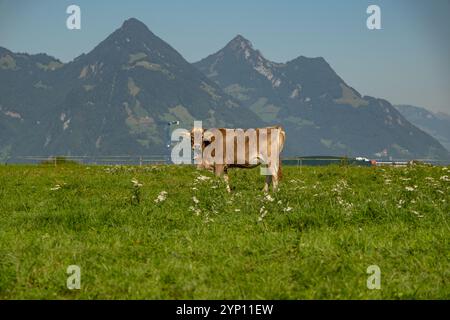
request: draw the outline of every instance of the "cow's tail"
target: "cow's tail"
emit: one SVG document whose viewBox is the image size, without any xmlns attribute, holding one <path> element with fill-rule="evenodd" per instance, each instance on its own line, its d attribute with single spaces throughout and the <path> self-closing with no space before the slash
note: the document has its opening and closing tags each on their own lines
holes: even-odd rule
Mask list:
<svg viewBox="0 0 450 320">
<path fill-rule="evenodd" d="M 282 171 L 282 167 L 281 158 L 280 156 L 279 162 L 277 174 L 278 181 L 280 181 L 281 180 L 283 176 Z"/>
<path fill-rule="evenodd" d="M 282 127 L 279 127 L 280 130 L 279 135 L 279 153 L 281 153 L 283 149 L 285 141 L 285 132 Z M 282 173 L 282 162 L 281 157 L 280 155 L 279 159 L 277 175 L 279 181 L 281 180 L 283 176 Z"/>
</svg>

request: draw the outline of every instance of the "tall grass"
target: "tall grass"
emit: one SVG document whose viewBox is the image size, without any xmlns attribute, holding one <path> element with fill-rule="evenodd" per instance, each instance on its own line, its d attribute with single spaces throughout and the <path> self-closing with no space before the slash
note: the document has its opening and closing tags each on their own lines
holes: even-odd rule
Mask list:
<svg viewBox="0 0 450 320">
<path fill-rule="evenodd" d="M 0 166 L 0 299 L 42 298 L 47 299 L 272 299 L 448 299 L 450 295 L 449 204 L 450 168 L 415 166 L 404 168 L 362 168 L 344 166 L 285 168 L 280 192 L 267 196 L 262 191 L 264 178 L 258 170 L 232 170 L 230 176 L 233 191 L 229 195 L 222 180 L 188 166 L 46 166 Z M 66 270 L 69 265 L 81 266 L 81 290 L 69 290 L 66 286 Z M 381 270 L 381 290 L 369 290 L 366 285 L 369 265 L 378 265 Z"/>
</svg>

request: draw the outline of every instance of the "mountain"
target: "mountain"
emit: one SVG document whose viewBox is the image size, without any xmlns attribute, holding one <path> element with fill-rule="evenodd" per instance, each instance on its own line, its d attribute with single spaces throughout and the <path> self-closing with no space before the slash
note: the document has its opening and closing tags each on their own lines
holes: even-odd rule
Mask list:
<svg viewBox="0 0 450 320">
<path fill-rule="evenodd" d="M 243 106 L 256 113 L 262 121 L 268 124 L 281 124 L 286 128 L 287 134 L 285 155 L 339 155 L 375 157 L 412 158 L 448 158 L 449 154 L 439 142 L 407 121 L 388 101 L 367 96 L 363 96 L 339 77 L 326 61 L 322 57 L 312 58 L 301 56 L 285 63 L 278 63 L 267 60 L 259 51 L 254 49 L 250 41 L 239 34 L 227 44 L 224 48 L 194 64 L 201 71 L 225 91 L 239 101 Z"/>
<path fill-rule="evenodd" d="M 54 73 L 64 65 L 59 60 L 44 54 L 30 55 L 22 53 L 14 53 L 0 46 L 0 158 L 13 153 L 17 150 L 28 150 L 31 145 L 40 144 L 40 138 L 46 133 L 44 128 L 48 118 L 57 102 L 62 96 L 58 91 L 53 90 L 55 83 Z"/>
<path fill-rule="evenodd" d="M 205 127 L 252 127 L 270 124 L 281 124 L 286 128 L 287 137 L 284 155 L 355 155 L 372 157 L 391 156 L 397 158 L 446 158 L 449 154 L 435 139 L 410 123 L 387 101 L 370 97 L 363 97 L 340 78 L 323 58 L 300 57 L 285 63 L 270 62 L 242 36 L 237 36 L 220 51 L 195 64 L 188 63 L 175 49 L 151 32 L 141 21 L 131 18 L 89 52 L 66 64 L 46 54 L 15 53 L 0 47 L 0 160 L 13 156 L 88 155 L 159 155 L 167 152 L 168 121 L 180 120 L 182 128 L 191 128 L 194 120 L 203 120 Z"/>
<path fill-rule="evenodd" d="M 131 154 L 162 154 L 166 151 L 167 121 L 180 120 L 183 128 L 191 128 L 194 120 L 203 120 L 205 126 L 236 126 L 257 125 L 254 113 L 239 104 L 188 62 L 173 48 L 155 35 L 141 22 L 132 18 L 127 21 L 91 51 L 66 64 L 45 55 L 30 55 L 16 54 L 2 48 L 0 52 L 0 154 L 23 155 L 108 155 Z"/>
<path fill-rule="evenodd" d="M 445 147 L 450 151 L 450 115 L 441 112 L 435 113 L 428 110 L 422 107 L 413 106 L 409 105 L 395 105 L 396 108 L 406 119 L 419 128 L 435 138 Z"/>
</svg>

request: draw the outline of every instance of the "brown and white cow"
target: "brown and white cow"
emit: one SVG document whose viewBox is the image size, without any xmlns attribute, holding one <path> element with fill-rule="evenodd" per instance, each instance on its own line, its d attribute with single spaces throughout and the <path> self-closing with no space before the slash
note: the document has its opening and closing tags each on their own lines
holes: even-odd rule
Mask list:
<svg viewBox="0 0 450 320">
<path fill-rule="evenodd" d="M 249 129 L 234 129 L 224 128 L 204 129 L 200 127 L 195 127 L 190 131 L 192 149 L 194 150 L 194 160 L 198 168 L 206 169 L 213 172 L 218 176 L 223 176 L 227 186 L 227 191 L 230 192 L 228 173 L 228 168 L 253 168 L 260 165 L 264 165 L 261 169 L 262 174 L 266 175 L 264 191 L 268 192 L 271 181 L 275 192 L 278 188 L 278 183 L 282 176 L 281 163 L 280 154 L 283 148 L 285 140 L 285 132 L 281 126 L 274 126 L 272 127 Z"/>
</svg>

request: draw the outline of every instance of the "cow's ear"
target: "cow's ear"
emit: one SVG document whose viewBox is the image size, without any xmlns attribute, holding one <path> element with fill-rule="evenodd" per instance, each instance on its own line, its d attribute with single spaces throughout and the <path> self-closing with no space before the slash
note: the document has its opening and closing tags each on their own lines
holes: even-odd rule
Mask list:
<svg viewBox="0 0 450 320">
<path fill-rule="evenodd" d="M 210 142 L 211 142 L 214 135 L 211 131 L 205 131 L 203 137 L 203 141 Z"/>
</svg>

